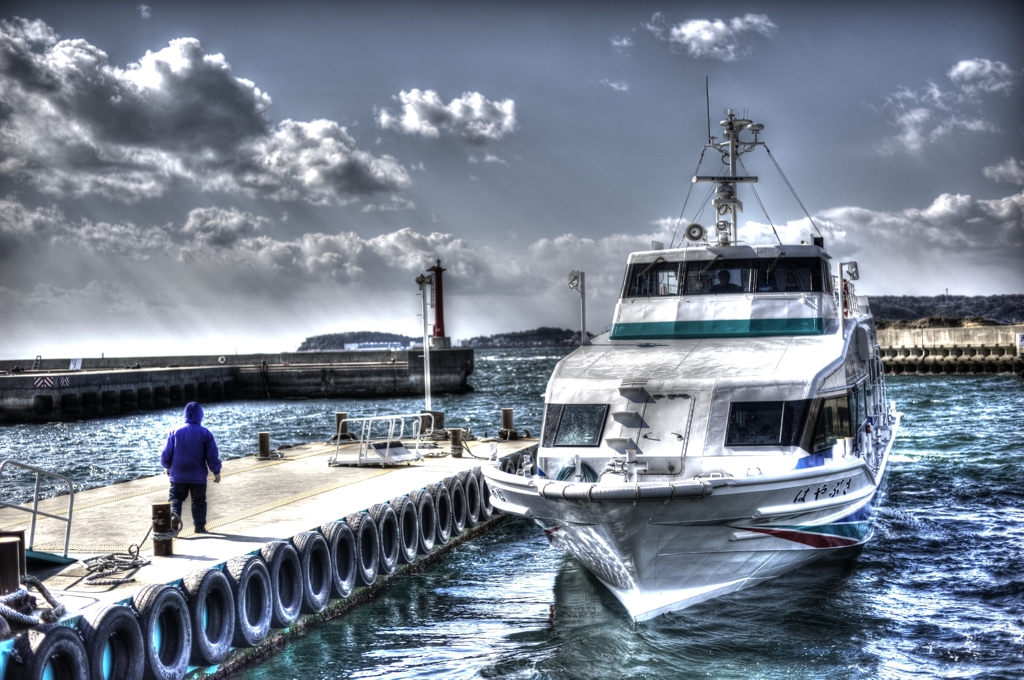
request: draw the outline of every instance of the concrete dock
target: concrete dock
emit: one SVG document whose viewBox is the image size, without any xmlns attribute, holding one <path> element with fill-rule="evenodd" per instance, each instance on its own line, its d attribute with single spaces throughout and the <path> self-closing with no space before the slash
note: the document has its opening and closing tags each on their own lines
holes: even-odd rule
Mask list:
<svg viewBox="0 0 1024 680">
<path fill-rule="evenodd" d="M 183 508 L 183 529 L 173 543 L 173 556 L 154 558 L 152 538 L 141 545 L 141 555 L 152 562 L 129 574 L 135 582 L 116 586 L 92 586 L 83 581 L 89 572 L 81 561 L 43 574 L 43 583 L 68 610 L 65 625 L 104 606 L 127 602 L 148 584 L 174 584 L 190 572 L 205 567 L 221 568 L 231 558 L 256 553 L 270 541 L 287 540 L 303 531 L 318 531 L 322 525 L 421 489 L 488 462 L 494 451 L 499 458 L 514 454 L 536 444 L 536 440 L 523 439 L 511 441 L 469 441 L 461 458 L 446 455 L 391 467 L 328 467 L 328 460 L 339 448 L 333 443 L 313 443 L 285 449 L 279 459 L 261 460 L 254 456 L 224 461 L 221 484 L 208 483 L 208 534 L 194 535 L 187 501 Z M 75 493 L 70 544 L 71 556 L 83 559 L 94 555 L 125 551 L 142 540 L 151 524 L 152 504 L 167 501 L 168 477 L 159 476 Z M 222 676 L 279 646 L 289 630 L 278 631 L 254 648 L 236 649 L 215 668 L 189 668 L 189 677 Z M 35 533 L 35 551 L 63 552 L 65 524 L 40 517 Z M 380 588 L 389 576 L 378 576 L 372 586 L 354 591 L 347 599 L 332 601 L 326 612 L 313 615 L 317 622 L 339 614 L 368 591 Z M 1 530 L 28 529 L 30 514 L 10 509 L 1 509 Z M 60 496 L 42 501 L 39 509 L 57 515 L 66 514 L 67 496 Z M 4 666 L 11 667 L 12 641 L 0 642 L 0 678 L 4 677 Z M 341 445 L 342 457 L 353 461 L 358 443 Z M 430 559 L 459 541 L 453 534 L 452 541 L 419 558 Z M 484 529 L 498 517 L 463 532 L 463 537 Z M 437 454 L 447 454 L 449 443 L 437 442 Z"/>
</svg>

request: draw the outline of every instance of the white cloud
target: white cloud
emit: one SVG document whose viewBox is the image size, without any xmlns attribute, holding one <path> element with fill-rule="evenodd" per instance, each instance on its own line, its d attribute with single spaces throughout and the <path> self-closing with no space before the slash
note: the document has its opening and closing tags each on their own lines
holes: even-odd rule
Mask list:
<svg viewBox="0 0 1024 680">
<path fill-rule="evenodd" d="M 401 91 L 396 99 L 401 102 L 401 111 L 394 115 L 386 107 L 377 111 L 377 122 L 381 128 L 394 130 L 398 132 L 436 138 L 442 133 L 455 135 L 472 144 L 482 145 L 497 141 L 516 129 L 515 101 L 509 99 L 498 101 L 490 101 L 482 94 L 469 91 L 446 105 L 435 91 L 413 89 L 409 91 Z"/>
<path fill-rule="evenodd" d="M 139 4 L 136 9 L 139 14 L 140 18 L 145 19 L 150 19 L 152 16 L 152 9 L 150 6 L 143 4 Z"/>
<path fill-rule="evenodd" d="M 652 16 L 650 20 L 642 23 L 641 26 L 659 40 L 664 40 L 664 34 L 666 26 L 666 20 L 665 15 L 661 12 L 655 12 Z"/>
<path fill-rule="evenodd" d="M 983 169 L 983 174 L 990 179 L 999 182 L 1007 182 L 1013 184 L 1024 185 L 1024 163 L 1012 157 L 1009 157 L 1002 162 L 992 166 L 988 166 Z"/>
<path fill-rule="evenodd" d="M 207 54 L 196 39 L 180 38 L 123 69 L 110 64 L 106 53 L 83 40 L 59 40 L 45 22 L 0 21 L 0 98 L 7 107 L 0 123 L 0 144 L 6 152 L 0 161 L 0 174 L 26 181 L 41 191 L 58 197 L 98 195 L 127 203 L 162 195 L 178 184 L 189 184 L 207 191 L 240 192 L 276 199 L 342 203 L 380 191 L 392 191 L 408 184 L 408 174 L 394 159 L 361 151 L 344 128 L 330 121 L 299 122 L 288 120 L 273 126 L 266 117 L 272 99 L 250 81 L 236 76 L 222 54 Z"/>
<path fill-rule="evenodd" d="M 624 81 L 612 81 L 608 79 L 601 79 L 601 84 L 606 86 L 616 91 L 621 92 L 625 92 L 629 90 L 629 85 Z"/>
<path fill-rule="evenodd" d="M 265 227 L 269 220 L 234 208 L 226 209 L 213 207 L 192 209 L 181 231 L 185 234 L 192 236 L 200 244 L 218 247 L 231 247 L 241 238 L 252 236 L 258 230 Z"/>
<path fill-rule="evenodd" d="M 764 14 L 747 14 L 741 17 L 735 17 L 727 22 L 722 20 L 694 19 L 673 26 L 669 33 L 669 40 L 673 45 L 685 48 L 689 55 L 698 58 L 713 58 L 725 61 L 735 61 L 744 55 L 739 43 L 740 36 L 745 33 L 753 32 L 770 37 L 778 27 Z"/>
<path fill-rule="evenodd" d="M 623 51 L 633 46 L 633 40 L 629 37 L 620 37 L 616 36 L 610 41 L 613 48 L 618 51 Z"/>
<path fill-rule="evenodd" d="M 963 91 L 969 94 L 988 93 L 1002 93 L 1008 96 L 1020 75 L 1003 62 L 979 58 L 967 60 L 962 60 L 952 67 L 947 74 L 951 81 Z"/>
</svg>

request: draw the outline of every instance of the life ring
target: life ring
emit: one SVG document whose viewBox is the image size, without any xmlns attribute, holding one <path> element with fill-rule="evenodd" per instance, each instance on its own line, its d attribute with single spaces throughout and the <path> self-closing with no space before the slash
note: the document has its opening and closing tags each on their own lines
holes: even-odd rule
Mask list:
<svg viewBox="0 0 1024 680">
<path fill-rule="evenodd" d="M 332 583 L 331 594 L 333 598 L 343 598 L 348 596 L 352 591 L 355 585 L 356 575 L 356 554 L 355 537 L 350 527 L 344 522 L 331 521 L 324 525 L 321 529 L 328 544 L 331 557 L 331 579 Z"/>
<path fill-rule="evenodd" d="M 415 559 L 418 551 L 420 530 L 419 517 L 415 505 L 408 496 L 393 498 L 389 503 L 395 512 L 398 519 L 399 533 L 399 543 L 400 547 L 399 556 L 400 561 L 404 563 L 412 563 Z"/>
<path fill-rule="evenodd" d="M 231 582 L 235 615 L 235 629 L 232 644 L 237 647 L 253 647 L 261 643 L 270 633 L 273 611 L 273 589 L 269 573 L 265 563 L 260 557 L 253 555 L 245 555 L 230 559 L 225 568 Z"/>
<path fill-rule="evenodd" d="M 133 597 L 133 604 L 139 616 L 145 652 L 145 676 L 162 680 L 179 680 L 184 677 L 188 667 L 192 643 L 192 635 L 187 604 L 183 595 L 177 588 L 164 584 L 150 584 Z"/>
<path fill-rule="evenodd" d="M 452 528 L 451 532 L 452 536 L 456 536 L 462 533 L 466 526 L 467 522 L 467 509 L 465 491 L 461 482 L 457 477 L 453 476 L 443 480 L 443 484 L 448 491 L 452 507 Z"/>
<path fill-rule="evenodd" d="M 465 470 L 458 473 L 457 477 L 461 481 L 465 493 L 466 505 L 466 526 L 471 527 L 476 526 L 480 520 L 480 509 L 481 504 L 480 491 L 480 487 L 474 472 L 469 470 Z"/>
<path fill-rule="evenodd" d="M 388 504 L 374 504 L 368 511 L 371 517 L 377 525 L 380 543 L 380 550 L 379 569 L 382 574 L 390 574 L 394 572 L 398 564 L 401 547 L 400 532 L 397 515 L 392 507 Z"/>
<path fill-rule="evenodd" d="M 218 363 L 221 364 L 225 364 L 226 362 L 226 357 L 224 356 L 220 356 L 218 359 Z"/>
<path fill-rule="evenodd" d="M 371 585 L 375 580 L 379 566 L 380 541 L 377 526 L 368 513 L 354 513 L 346 518 L 346 522 L 352 530 L 355 537 L 357 560 L 357 581 L 363 585 Z"/>
<path fill-rule="evenodd" d="M 81 633 L 88 662 L 87 667 L 89 676 L 93 678 L 123 678 L 137 680 L 143 677 L 145 661 L 144 643 L 139 622 L 132 610 L 124 605 L 110 605 L 84 615 L 79 624 L 79 629 Z"/>
<path fill-rule="evenodd" d="M 452 515 L 452 504 L 451 497 L 447 489 L 443 483 L 436 483 L 427 487 L 434 500 L 435 506 L 435 516 L 437 520 L 437 528 L 436 539 L 438 544 L 442 545 L 447 543 L 451 539 L 453 526 Z"/>
<path fill-rule="evenodd" d="M 301 567 L 303 598 L 302 609 L 303 613 L 313 614 L 323 611 L 329 600 L 332 588 L 331 569 L 331 557 L 328 544 L 323 535 L 315 531 L 304 531 L 293 537 L 292 541 L 298 554 Z"/>
<path fill-rule="evenodd" d="M 303 588 L 301 567 L 298 555 L 292 545 L 284 541 L 274 541 L 263 546 L 260 554 L 266 562 L 270 577 L 271 589 L 273 595 L 272 616 L 272 626 L 278 628 L 284 628 L 293 624 L 300 615 L 303 602 Z"/>
<path fill-rule="evenodd" d="M 480 491 L 480 516 L 482 522 L 488 520 L 494 515 L 494 508 L 491 501 L 491 496 L 488 484 L 483 476 L 481 469 L 478 467 L 474 469 L 474 475 L 477 479 L 478 484 Z"/>
<path fill-rule="evenodd" d="M 223 661 L 230 651 L 235 631 L 235 608 L 231 585 L 227 577 L 222 571 L 215 569 L 201 569 L 188 574 L 183 580 L 183 586 L 188 598 L 188 608 L 192 631 L 192 646 L 191 665 L 202 666 L 213 666 Z"/>
<path fill-rule="evenodd" d="M 73 629 L 59 624 L 35 626 L 17 639 L 13 646 L 17 657 L 12 654 L 7 663 L 7 677 L 11 680 L 42 680 L 46 678 L 55 678 L 71 680 L 88 680 L 88 669 L 87 654 L 81 639 Z M 15 659 L 20 658 L 20 663 Z"/>
<path fill-rule="evenodd" d="M 409 494 L 410 501 L 416 509 L 419 525 L 418 550 L 423 554 L 431 553 L 436 541 L 436 514 L 434 501 L 430 493 L 425 489 L 418 489 Z"/>
</svg>

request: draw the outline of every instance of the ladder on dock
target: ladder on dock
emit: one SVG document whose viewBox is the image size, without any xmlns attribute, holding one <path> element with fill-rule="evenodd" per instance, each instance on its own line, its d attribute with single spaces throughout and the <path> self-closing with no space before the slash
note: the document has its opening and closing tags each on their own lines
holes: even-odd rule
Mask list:
<svg viewBox="0 0 1024 680">
<path fill-rule="evenodd" d="M 335 453 L 328 461 L 328 466 L 377 466 L 384 467 L 424 460 L 422 435 L 432 433 L 434 428 L 433 415 L 429 413 L 417 413 L 353 418 L 346 418 L 338 421 L 336 434 L 334 438 L 337 443 Z M 358 425 L 358 457 L 345 457 L 341 447 L 343 440 L 342 433 L 346 431 L 349 424 Z M 415 443 L 412 449 L 402 442 L 407 427 Z M 429 429 L 424 433 L 422 429 L 423 419 L 429 419 Z M 378 436 L 386 429 L 386 436 Z"/>
</svg>

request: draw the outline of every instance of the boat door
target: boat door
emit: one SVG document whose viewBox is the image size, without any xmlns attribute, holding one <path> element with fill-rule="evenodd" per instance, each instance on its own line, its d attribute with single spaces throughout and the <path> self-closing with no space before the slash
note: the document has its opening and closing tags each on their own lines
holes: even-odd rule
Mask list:
<svg viewBox="0 0 1024 680">
<path fill-rule="evenodd" d="M 665 475 L 679 474 L 683 467 L 683 460 L 693 412 L 693 398 L 685 394 L 670 394 L 666 395 L 648 395 L 643 408 L 637 442 L 638 461 L 646 461 L 647 467 L 644 474 Z"/>
</svg>

